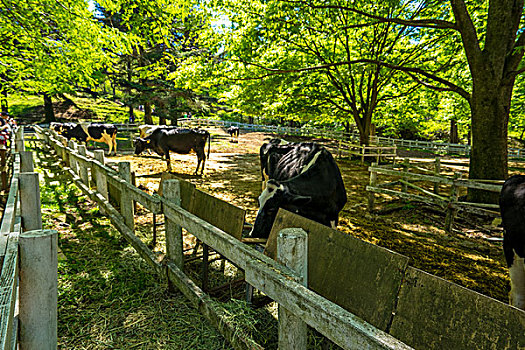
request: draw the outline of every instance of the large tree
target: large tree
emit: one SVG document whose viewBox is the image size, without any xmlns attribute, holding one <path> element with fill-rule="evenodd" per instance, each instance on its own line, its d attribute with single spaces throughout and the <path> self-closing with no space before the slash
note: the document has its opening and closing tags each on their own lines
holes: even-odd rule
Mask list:
<svg viewBox="0 0 525 350">
<path fill-rule="evenodd" d="M 508 160 L 507 139 L 509 115 L 513 89 L 516 78 L 524 69 L 520 65 L 523 59 L 525 40 L 525 33 L 523 23 L 524 0 L 491 0 L 487 2 L 474 1 L 467 5 L 464 0 L 450 0 L 447 7 L 443 4 L 438 4 L 444 11 L 441 18 L 432 17 L 434 12 L 427 11 L 426 16 L 416 19 L 407 19 L 402 17 L 390 18 L 379 16 L 371 12 L 363 12 L 349 6 L 347 10 L 378 21 L 402 24 L 437 33 L 441 31 L 453 31 L 459 34 L 467 60 L 471 78 L 470 86 L 461 86 L 443 78 L 438 74 L 415 67 L 397 66 L 381 61 L 376 63 L 419 76 L 423 82 L 433 81 L 440 84 L 440 88 L 456 92 L 465 98 L 469 103 L 471 110 L 472 149 L 469 175 L 470 179 L 506 179 L 508 170 Z M 470 201 L 495 201 L 498 195 L 479 191 L 469 191 Z M 435 1 L 427 1 L 429 8 L 436 8 Z M 449 9 L 453 18 L 445 18 Z"/>
</svg>

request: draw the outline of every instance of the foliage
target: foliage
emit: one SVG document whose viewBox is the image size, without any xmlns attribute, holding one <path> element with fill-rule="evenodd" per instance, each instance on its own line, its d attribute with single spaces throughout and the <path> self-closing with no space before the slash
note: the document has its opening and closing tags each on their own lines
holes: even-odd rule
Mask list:
<svg viewBox="0 0 525 350">
<path fill-rule="evenodd" d="M 0 12 L 0 20 L 2 24 L 0 31 L 0 51 L 2 52 L 0 64 L 0 74 L 3 90 L 9 92 L 18 91 L 45 92 L 53 95 L 73 90 L 76 84 L 92 86 L 97 83 L 97 70 L 111 58 L 109 53 L 103 50 L 104 47 L 114 46 L 116 50 L 124 50 L 119 37 L 114 31 L 100 27 L 92 19 L 86 2 L 82 0 L 73 0 L 65 4 L 58 1 L 40 0 L 29 2 L 24 1 L 2 0 L 3 8 Z"/>
</svg>

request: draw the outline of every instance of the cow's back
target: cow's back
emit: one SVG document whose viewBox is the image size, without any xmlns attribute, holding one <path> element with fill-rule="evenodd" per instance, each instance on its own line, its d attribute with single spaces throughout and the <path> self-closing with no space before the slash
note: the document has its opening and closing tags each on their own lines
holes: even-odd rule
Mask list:
<svg viewBox="0 0 525 350">
<path fill-rule="evenodd" d="M 103 134 L 107 134 L 112 136 L 117 134 L 118 131 L 116 126 L 112 124 L 106 124 L 92 123 L 87 126 L 88 134 L 91 138 L 96 139 L 96 140 L 101 139 Z"/>
<path fill-rule="evenodd" d="M 338 214 L 343 208 L 347 201 L 347 196 L 346 191 L 340 170 L 330 152 L 323 147 L 319 147 L 310 157 L 308 162 L 299 174 L 286 180 L 281 182 L 287 186 L 292 193 L 312 197 L 311 204 L 306 205 L 303 209 L 302 215 L 310 218 L 319 222 L 319 215 L 324 216 L 331 221 L 337 220 Z"/>
</svg>

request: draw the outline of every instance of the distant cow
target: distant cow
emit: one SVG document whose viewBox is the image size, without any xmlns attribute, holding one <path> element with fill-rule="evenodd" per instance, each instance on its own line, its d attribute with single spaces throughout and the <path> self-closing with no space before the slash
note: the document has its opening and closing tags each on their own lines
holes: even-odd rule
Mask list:
<svg viewBox="0 0 525 350">
<path fill-rule="evenodd" d="M 96 124 L 98 123 L 86 124 L 82 123 L 75 125 L 76 124 L 64 125 L 62 127 L 62 135 L 68 139 L 74 138 L 81 142 L 91 141 L 105 143 L 109 146 L 109 150 L 108 154 L 112 154 L 112 149 L 116 155 L 117 145 L 116 143 L 117 127 L 111 124 Z"/>
<path fill-rule="evenodd" d="M 166 156 L 167 166 L 168 171 L 171 171 L 170 157 L 169 152 L 172 151 L 181 154 L 188 154 L 192 149 L 197 155 L 198 164 L 194 174 L 197 175 L 202 161 L 201 175 L 203 174 L 206 157 L 205 150 L 206 141 L 208 141 L 208 158 L 210 151 L 210 135 L 208 131 L 196 129 L 181 129 L 177 128 L 167 129 L 157 128 L 152 134 L 145 138 L 137 138 L 135 141 L 135 154 L 138 155 L 146 149 L 153 149 L 157 154 Z"/>
<path fill-rule="evenodd" d="M 338 215 L 344 206 L 347 200 L 345 187 L 338 167 L 330 152 L 323 147 L 313 143 L 299 143 L 292 146 L 286 154 L 278 154 L 279 158 L 270 173 L 270 177 L 264 190 L 259 197 L 259 210 L 250 237 L 266 238 L 269 234 L 279 208 L 285 209 L 330 227 L 336 227 L 338 220 Z"/>
<path fill-rule="evenodd" d="M 227 131 L 229 133 L 231 140 L 229 141 L 234 142 L 238 142 L 238 138 L 239 136 L 240 130 L 238 126 L 230 126 Z"/>
<path fill-rule="evenodd" d="M 62 123 L 56 122 L 51 122 L 49 128 L 54 131 L 58 133 L 59 133 L 60 129 L 61 129 Z"/>
<path fill-rule="evenodd" d="M 509 295 L 509 300 L 510 304 L 518 308 L 525 310 L 525 266 L 524 262 L 525 256 L 525 175 L 514 175 L 505 181 L 501 190 L 499 202 L 502 220 L 502 224 L 504 228 L 503 248 L 506 261 L 509 271 L 511 283 L 511 289 Z"/>
<path fill-rule="evenodd" d="M 76 126 L 78 124 L 69 122 L 68 123 L 52 122 L 50 125 L 50 129 L 53 130 L 59 134 L 63 134 L 66 130 L 70 130 Z"/>
</svg>

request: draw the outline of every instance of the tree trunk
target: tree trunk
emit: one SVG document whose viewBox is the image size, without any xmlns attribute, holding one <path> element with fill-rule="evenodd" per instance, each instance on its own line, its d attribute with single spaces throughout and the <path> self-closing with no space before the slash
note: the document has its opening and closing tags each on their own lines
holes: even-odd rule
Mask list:
<svg viewBox="0 0 525 350">
<path fill-rule="evenodd" d="M 160 114 L 159 112 L 159 125 L 166 125 L 167 120 L 166 117 L 165 110 L 162 110 Z M 176 116 L 175 119 L 176 121 Z"/>
<path fill-rule="evenodd" d="M 449 142 L 452 143 L 459 143 L 459 139 L 457 122 L 455 119 L 451 119 L 450 122 L 450 129 Z"/>
<path fill-rule="evenodd" d="M 152 112 L 151 103 L 149 102 L 145 102 L 144 107 L 144 123 L 149 125 L 153 125 Z"/>
<path fill-rule="evenodd" d="M 47 123 L 56 122 L 56 118 L 54 112 L 52 103 L 52 99 L 50 95 L 46 93 L 45 92 L 43 96 L 44 100 L 44 108 L 45 122 Z"/>
<path fill-rule="evenodd" d="M 363 145 L 369 145 L 370 143 L 371 122 L 371 118 L 363 118 L 355 117 L 354 119 L 358 128 L 360 139 L 360 144 Z"/>
<path fill-rule="evenodd" d="M 484 179 L 503 180 L 507 178 L 508 172 L 508 157 L 507 140 L 510 103 L 512 92 L 512 85 L 503 86 L 492 79 L 487 75 L 487 79 L 479 83 L 474 80 L 471 104 L 472 132 L 472 144 L 469 174 L 469 179 Z M 497 203 L 499 195 L 498 193 L 470 189 L 468 193 L 468 201 L 490 203 Z"/>
<path fill-rule="evenodd" d="M 135 121 L 135 117 L 133 107 L 133 105 L 129 105 L 128 116 L 129 114 L 129 123 L 134 123 Z"/>
</svg>

